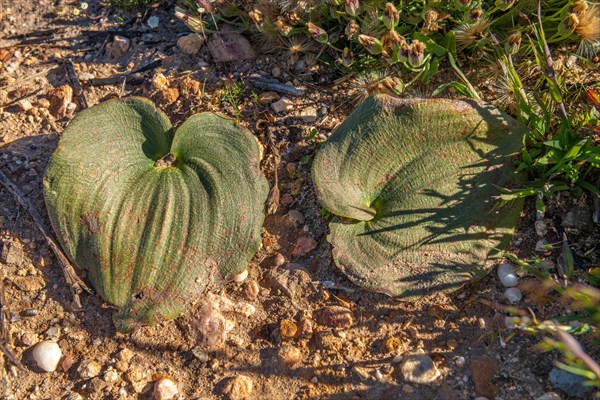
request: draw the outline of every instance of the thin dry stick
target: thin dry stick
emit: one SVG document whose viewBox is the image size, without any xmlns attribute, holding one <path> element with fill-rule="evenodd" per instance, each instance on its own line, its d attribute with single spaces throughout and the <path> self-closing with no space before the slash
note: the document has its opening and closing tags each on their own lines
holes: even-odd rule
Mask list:
<svg viewBox="0 0 600 400">
<path fill-rule="evenodd" d="M 29 201 L 20 191 L 17 186 L 12 183 L 4 173 L 0 169 L 0 182 L 13 196 L 17 201 L 30 215 L 38 228 L 45 238 L 48 244 L 56 256 L 62 268 L 66 280 L 69 285 L 73 300 L 78 308 L 82 308 L 79 295 L 83 290 L 91 294 L 91 290 L 79 277 L 71 264 L 60 248 L 57 242 L 52 238 L 52 234 L 47 228 L 42 218 Z"/>
<path fill-rule="evenodd" d="M 73 88 L 76 97 L 82 109 L 88 108 L 88 104 L 83 91 L 82 87 L 78 78 L 75 72 L 72 62 L 68 60 L 63 63 L 66 72 L 67 78 Z"/>
<path fill-rule="evenodd" d="M 10 339 L 8 328 L 8 320 L 9 313 L 7 309 L 7 305 L 4 292 L 3 279 L 0 278 L 0 340 L 0 351 L 14 364 L 20 369 L 24 369 L 24 368 L 21 362 L 7 346 L 5 343 L 8 343 Z"/>
</svg>

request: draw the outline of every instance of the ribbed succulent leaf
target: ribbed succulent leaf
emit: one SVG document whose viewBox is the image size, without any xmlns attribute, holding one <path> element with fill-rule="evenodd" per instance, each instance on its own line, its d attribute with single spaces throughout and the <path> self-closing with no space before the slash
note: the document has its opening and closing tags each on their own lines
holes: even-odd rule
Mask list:
<svg viewBox="0 0 600 400">
<path fill-rule="evenodd" d="M 313 164 L 313 178 L 319 200 L 326 210 L 337 216 L 331 221 L 329 240 L 333 246 L 333 255 L 336 265 L 356 283 L 366 288 L 409 299 L 436 291 L 449 291 L 487 273 L 491 254 L 506 245 L 511 236 L 522 206 L 520 201 L 496 210 L 493 196 L 499 194 L 498 187 L 509 186 L 518 178 L 513 168 L 513 155 L 519 150 L 526 128 L 498 110 L 478 102 L 441 99 L 398 99 L 387 96 L 376 96 L 366 99 L 331 136 L 318 151 Z"/>
<path fill-rule="evenodd" d="M 120 309 L 114 319 L 118 330 L 129 330 L 139 322 L 150 323 L 178 316 L 205 291 L 224 282 L 244 270 L 260 243 L 260 231 L 264 218 L 263 208 L 268 192 L 268 183 L 259 170 L 260 153 L 258 143 L 250 132 L 224 117 L 207 113 L 193 115 L 174 133 L 168 118 L 143 97 L 123 100 L 111 100 L 87 109 L 76 116 L 65 131 L 50 162 L 44 179 L 46 203 L 52 225 L 66 253 L 77 266 L 87 271 L 91 284 L 104 299 Z"/>
</svg>

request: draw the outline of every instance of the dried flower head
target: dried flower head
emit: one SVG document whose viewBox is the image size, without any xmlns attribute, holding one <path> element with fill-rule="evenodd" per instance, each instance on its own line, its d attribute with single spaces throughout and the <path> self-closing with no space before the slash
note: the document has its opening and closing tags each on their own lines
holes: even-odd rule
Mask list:
<svg viewBox="0 0 600 400">
<path fill-rule="evenodd" d="M 579 13 L 587 10 L 588 6 L 587 1 L 583 0 L 577 0 L 569 6 L 569 8 L 570 12 L 575 13 Z"/>
<path fill-rule="evenodd" d="M 482 8 L 482 7 L 479 6 L 474 8 L 470 11 L 470 15 L 471 19 L 476 20 L 478 20 L 482 16 L 484 12 Z"/>
<path fill-rule="evenodd" d="M 279 17 L 274 23 L 276 28 L 278 32 L 285 36 L 289 35 L 291 33 L 292 29 L 291 25 L 286 22 L 282 17 Z"/>
<path fill-rule="evenodd" d="M 486 18 L 481 18 L 476 21 L 471 23 L 460 26 L 454 30 L 457 47 L 460 50 L 467 48 L 471 46 L 477 42 L 487 36 L 489 25 L 489 20 Z"/>
<path fill-rule="evenodd" d="M 385 70 L 380 72 L 369 72 L 359 75 L 353 85 L 351 86 L 358 91 L 357 101 L 361 101 L 372 95 L 382 93 L 392 95 L 399 95 L 404 91 L 405 86 L 401 79 L 390 75 Z"/>
<path fill-rule="evenodd" d="M 346 25 L 345 32 L 346 36 L 350 39 L 354 38 L 359 32 L 360 31 L 360 27 L 354 20 L 350 20 L 350 21 L 347 26 Z"/>
<path fill-rule="evenodd" d="M 370 53 L 374 55 L 380 54 L 382 52 L 383 46 L 382 42 L 378 39 L 373 37 L 361 34 L 358 38 L 359 43 Z"/>
<path fill-rule="evenodd" d="M 424 17 L 423 16 L 425 22 L 429 24 L 438 20 L 439 14 L 437 11 L 430 8 L 425 12 Z"/>
<path fill-rule="evenodd" d="M 597 6 L 592 6 L 578 13 L 579 23 L 574 28 L 574 32 L 580 40 L 579 53 L 584 56 L 590 57 L 596 54 L 600 51 L 600 10 Z"/>
<path fill-rule="evenodd" d="M 399 21 L 399 13 L 395 6 L 391 2 L 386 3 L 382 18 L 384 24 L 388 30 L 392 30 L 398 25 Z"/>
<path fill-rule="evenodd" d="M 516 54 L 518 51 L 520 47 L 522 40 L 522 35 L 520 31 L 513 32 L 515 33 L 510 34 L 507 40 L 507 42 L 505 46 L 505 51 L 509 54 Z"/>
<path fill-rule="evenodd" d="M 424 60 L 424 51 L 426 48 L 425 44 L 417 40 L 413 40 L 411 44 L 409 54 L 408 61 L 411 66 L 415 68 L 419 67 L 423 64 Z"/>
<path fill-rule="evenodd" d="M 358 0 L 345 0 L 345 9 L 347 14 L 353 17 L 354 17 L 360 13 L 360 4 Z"/>
<path fill-rule="evenodd" d="M 394 30 L 393 30 L 386 33 L 382 38 L 383 47 L 390 53 L 394 52 L 399 50 L 402 45 L 406 42 L 404 37 L 399 34 Z"/>
<path fill-rule="evenodd" d="M 308 31 L 312 36 L 315 40 L 321 43 L 327 43 L 328 41 L 328 36 L 327 32 L 323 29 L 311 22 L 309 22 L 305 25 L 307 25 Z"/>
<path fill-rule="evenodd" d="M 354 60 L 353 54 L 347 47 L 343 50 L 341 58 L 341 62 L 345 67 L 349 67 L 353 64 Z"/>
<path fill-rule="evenodd" d="M 311 42 L 303 35 L 293 35 L 293 36 L 281 38 L 281 44 L 283 48 L 283 52 L 286 59 L 290 64 L 294 64 L 298 61 L 301 56 L 312 52 L 314 49 Z"/>
<path fill-rule="evenodd" d="M 259 27 L 262 27 L 264 23 L 264 19 L 263 15 L 261 11 L 257 9 L 252 9 L 248 14 L 249 19 L 253 22 Z"/>
</svg>

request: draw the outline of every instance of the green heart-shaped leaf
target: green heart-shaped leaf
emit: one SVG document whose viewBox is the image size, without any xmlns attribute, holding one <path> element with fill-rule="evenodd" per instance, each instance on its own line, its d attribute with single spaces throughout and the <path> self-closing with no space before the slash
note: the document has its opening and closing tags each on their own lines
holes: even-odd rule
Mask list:
<svg viewBox="0 0 600 400">
<path fill-rule="evenodd" d="M 88 272 L 90 283 L 104 299 L 121 310 L 114 317 L 118 330 L 128 330 L 138 322 L 150 323 L 176 317 L 205 291 L 220 284 L 244 270 L 260 243 L 260 231 L 264 217 L 263 208 L 268 192 L 268 183 L 259 170 L 260 153 L 258 143 L 250 132 L 225 117 L 207 113 L 193 115 L 174 134 L 169 119 L 145 98 L 106 101 L 81 112 L 66 129 L 50 162 L 44 179 L 46 203 L 52 225 L 66 253 L 75 264 Z"/>
<path fill-rule="evenodd" d="M 313 166 L 313 178 L 320 202 L 330 212 L 338 216 L 331 221 L 329 240 L 333 246 L 333 257 L 338 267 L 356 283 L 369 289 L 408 298 L 436 291 L 448 291 L 486 273 L 489 268 L 488 258 L 494 251 L 507 245 L 523 204 L 519 200 L 501 209 L 495 209 L 492 197 L 499 194 L 497 186 L 508 186 L 516 179 L 511 157 L 519 150 L 526 128 L 498 110 L 478 102 L 441 99 L 398 99 L 388 96 L 374 96 L 364 101 L 332 135 L 317 153 Z"/>
</svg>

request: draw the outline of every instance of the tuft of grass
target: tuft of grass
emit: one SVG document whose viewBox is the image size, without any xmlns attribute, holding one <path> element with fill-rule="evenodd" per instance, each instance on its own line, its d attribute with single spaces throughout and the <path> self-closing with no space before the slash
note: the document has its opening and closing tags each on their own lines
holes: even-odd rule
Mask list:
<svg viewBox="0 0 600 400">
<path fill-rule="evenodd" d="M 158 2 L 158 0 L 110 0 L 110 5 L 117 9 L 119 9 L 128 12 L 143 12 L 154 4 Z"/>
</svg>

